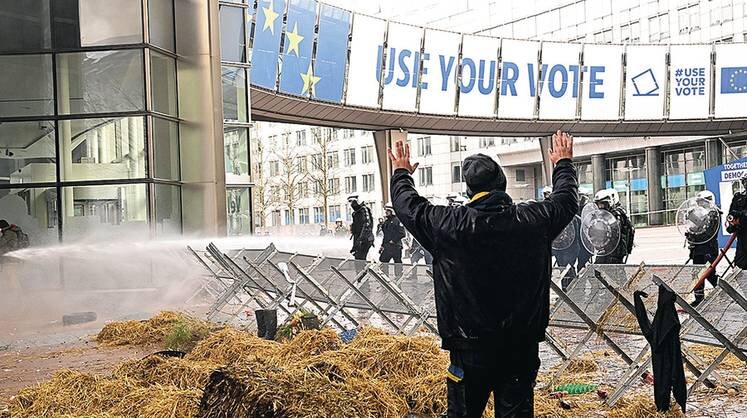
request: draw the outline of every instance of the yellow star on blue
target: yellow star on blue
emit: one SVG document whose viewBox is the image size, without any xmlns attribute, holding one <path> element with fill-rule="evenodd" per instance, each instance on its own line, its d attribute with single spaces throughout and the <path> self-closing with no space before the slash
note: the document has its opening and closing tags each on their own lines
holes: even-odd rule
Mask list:
<svg viewBox="0 0 747 418">
<path fill-rule="evenodd" d="M 265 18 L 264 26 L 263 27 L 263 31 L 269 28 L 270 32 L 274 35 L 274 21 L 278 18 L 279 14 L 274 11 L 273 1 L 271 0 L 269 6 L 270 7 L 264 7 L 262 8 Z"/>
<path fill-rule="evenodd" d="M 286 32 L 289 42 L 289 46 L 287 50 L 287 54 L 291 55 L 294 51 L 296 56 L 299 56 L 299 48 L 300 44 L 304 37 L 298 34 L 298 25 L 296 21 L 292 32 Z"/>
<path fill-rule="evenodd" d="M 737 83 L 738 78 L 744 80 L 747 75 L 747 69 L 740 69 L 735 71 L 730 74 L 729 81 L 729 86 L 737 92 L 742 92 L 747 91 L 747 83 L 743 82 Z"/>
<path fill-rule="evenodd" d="M 307 92 L 311 92 L 312 97 L 315 93 L 315 86 L 321 78 L 313 74 L 311 63 L 309 63 L 308 69 L 306 73 L 301 73 L 300 75 L 303 81 L 303 88 L 301 94 L 303 95 L 307 93 Z"/>
</svg>

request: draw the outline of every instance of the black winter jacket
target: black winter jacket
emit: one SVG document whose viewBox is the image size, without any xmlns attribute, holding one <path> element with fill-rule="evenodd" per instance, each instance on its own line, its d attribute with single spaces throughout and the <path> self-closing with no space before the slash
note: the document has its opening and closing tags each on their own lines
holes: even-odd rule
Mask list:
<svg viewBox="0 0 747 418">
<path fill-rule="evenodd" d="M 421 245 L 433 255 L 433 272 L 439 332 L 444 349 L 491 348 L 521 340 L 543 341 L 549 317 L 549 293 L 551 274 L 551 242 L 571 220 L 578 210 L 578 184 L 576 171 L 571 161 L 567 159 L 558 162 L 553 173 L 553 192 L 549 199 L 536 203 L 515 205 L 505 192 L 494 191 L 461 207 L 434 206 L 416 192 L 413 180 L 407 170 L 399 169 L 394 172 L 391 182 L 392 203 L 399 219 Z"/>
<path fill-rule="evenodd" d="M 738 225 L 728 227 L 727 232 L 737 234 L 737 244 L 734 262 L 740 269 L 747 269 L 747 195 L 744 192 L 735 194 L 731 203 L 729 211 L 729 214 L 738 220 Z"/>
<path fill-rule="evenodd" d="M 382 224 L 383 240 L 382 245 L 389 245 L 402 248 L 402 240 L 406 235 L 404 228 L 396 216 L 387 217 Z"/>
<path fill-rule="evenodd" d="M 373 227 L 373 218 L 370 209 L 364 204 L 360 204 L 360 206 L 353 212 L 352 217 L 351 234 L 353 242 L 353 249 L 372 244 L 374 242 Z"/>
</svg>

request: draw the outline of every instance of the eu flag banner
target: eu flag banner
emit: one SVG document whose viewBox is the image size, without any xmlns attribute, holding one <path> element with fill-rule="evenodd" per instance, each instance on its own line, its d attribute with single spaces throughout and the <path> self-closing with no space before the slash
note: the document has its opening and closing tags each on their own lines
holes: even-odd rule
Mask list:
<svg viewBox="0 0 747 418">
<path fill-rule="evenodd" d="M 250 80 L 251 84 L 269 89 L 275 89 L 278 70 L 278 60 L 282 28 L 283 16 L 286 4 L 284 0 L 258 0 L 257 7 L 256 25 L 254 33 Z"/>
<path fill-rule="evenodd" d="M 747 117 L 747 107 L 745 103 L 747 96 L 747 44 L 741 43 L 722 43 L 715 45 L 715 73 L 714 117 L 719 118 L 736 118 Z"/>
<path fill-rule="evenodd" d="M 317 48 L 314 65 L 314 70 L 319 79 L 313 92 L 315 98 L 341 104 L 347 59 L 348 40 L 350 29 L 351 12 L 324 4 L 321 4 L 319 26 L 317 38 Z"/>
<path fill-rule="evenodd" d="M 314 75 L 311 63 L 311 58 L 313 49 L 314 35 L 316 20 L 316 8 L 317 4 L 315 0 L 290 0 L 289 2 L 282 60 L 282 65 L 279 90 L 284 93 L 308 97 L 313 93 L 320 78 Z"/>
<path fill-rule="evenodd" d="M 723 67 L 721 70 L 721 94 L 743 93 L 747 93 L 747 67 Z"/>
</svg>

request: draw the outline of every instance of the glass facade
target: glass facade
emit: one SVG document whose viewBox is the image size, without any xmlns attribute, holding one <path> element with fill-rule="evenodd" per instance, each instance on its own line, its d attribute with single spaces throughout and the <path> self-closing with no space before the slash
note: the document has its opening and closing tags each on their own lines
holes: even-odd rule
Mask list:
<svg viewBox="0 0 747 418">
<path fill-rule="evenodd" d="M 20 226 L 29 233 L 32 245 L 111 235 L 119 231 L 143 237 L 182 233 L 176 60 L 173 0 L 119 0 L 115 6 L 99 0 L 0 0 L 0 140 L 0 217 Z M 146 20 L 150 31 L 143 30 Z"/>
<path fill-rule="evenodd" d="M 687 199 L 693 197 L 700 191 L 705 189 L 705 179 L 704 175 L 705 165 L 705 147 L 696 147 L 680 150 L 666 151 L 662 152 L 662 170 L 661 185 L 663 192 L 666 213 L 665 220 L 668 224 L 674 224 L 678 207 Z"/>
<path fill-rule="evenodd" d="M 646 225 L 648 220 L 647 175 L 645 155 L 635 155 L 623 157 L 607 159 L 606 180 L 606 187 L 616 189 L 620 198 L 620 202 L 630 216 L 632 222 L 636 225 Z"/>
<path fill-rule="evenodd" d="M 252 212 L 251 165 L 249 149 L 250 105 L 249 91 L 247 83 L 248 55 L 247 46 L 253 23 L 251 22 L 253 2 L 237 1 L 222 1 L 219 8 L 221 47 L 224 133 L 224 153 L 226 180 L 227 224 L 228 236 L 249 234 L 253 232 Z M 285 210 L 284 215 L 287 225 L 293 218 L 293 214 Z M 273 212 L 273 226 L 276 216 Z"/>
</svg>

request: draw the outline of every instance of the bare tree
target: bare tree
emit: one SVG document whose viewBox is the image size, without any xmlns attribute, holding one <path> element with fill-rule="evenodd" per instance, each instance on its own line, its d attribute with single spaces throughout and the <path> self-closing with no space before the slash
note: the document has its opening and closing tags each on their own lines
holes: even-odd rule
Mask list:
<svg viewBox="0 0 747 418">
<path fill-rule="evenodd" d="M 307 181 L 308 171 L 303 167 L 301 161 L 306 159 L 291 139 L 292 135 L 291 131 L 285 131 L 280 136 L 280 141 L 274 153 L 278 158 L 280 172 L 275 181 L 276 181 L 280 188 L 280 203 L 286 205 L 292 217 L 300 199 L 304 197 L 308 185 Z"/>
<path fill-rule="evenodd" d="M 309 172 L 309 177 L 314 187 L 314 195 L 321 202 L 325 225 L 327 225 L 329 218 L 329 202 L 331 197 L 338 193 L 339 184 L 335 187 L 333 174 L 336 167 L 334 159 L 327 157 L 331 150 L 331 146 L 335 139 L 333 135 L 332 129 L 326 128 L 312 128 L 313 145 L 316 152 L 312 157 L 312 166 Z"/>
<path fill-rule="evenodd" d="M 254 216 L 259 216 L 260 220 L 259 227 L 266 227 L 266 219 L 272 209 L 272 207 L 278 203 L 278 198 L 277 193 L 274 193 L 271 182 L 271 177 L 266 175 L 265 170 L 268 166 L 270 154 L 266 142 L 255 133 L 251 138 L 252 155 L 251 176 L 254 181 L 253 194 L 252 193 L 253 200 Z"/>
</svg>

